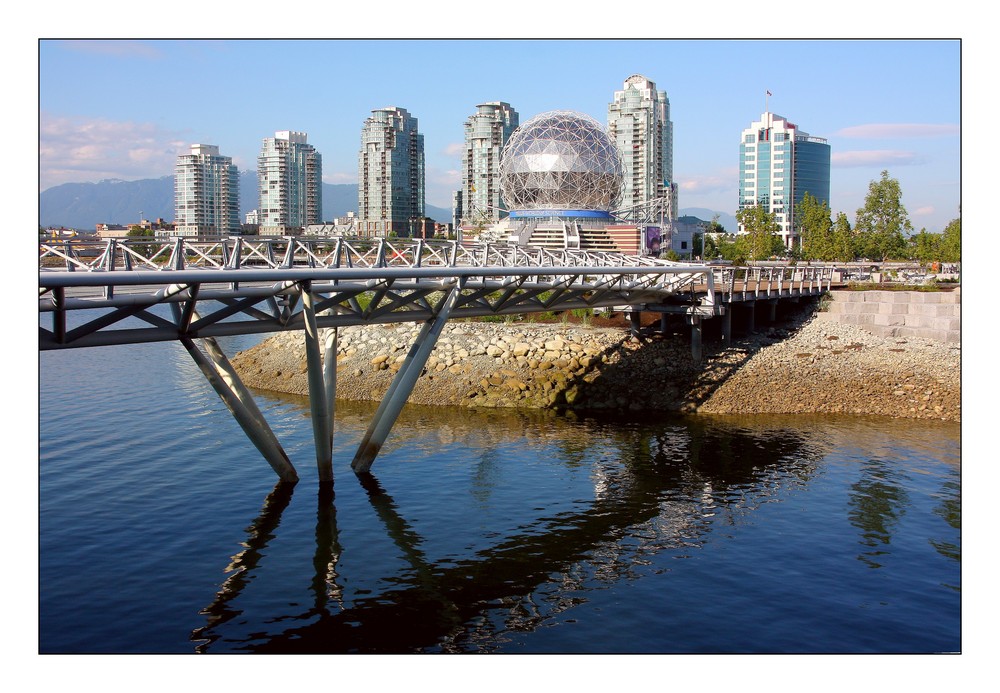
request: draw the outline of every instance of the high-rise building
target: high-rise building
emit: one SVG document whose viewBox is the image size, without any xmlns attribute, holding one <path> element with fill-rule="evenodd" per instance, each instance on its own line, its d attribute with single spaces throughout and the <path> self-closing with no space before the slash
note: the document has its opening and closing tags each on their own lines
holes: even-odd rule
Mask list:
<svg viewBox="0 0 1000 693">
<path fill-rule="evenodd" d="M 178 155 L 175 172 L 175 234 L 182 236 L 226 236 L 242 232 L 239 214 L 239 174 L 230 157 L 220 155 L 218 146 L 205 144 L 193 144 L 189 154 Z"/>
<path fill-rule="evenodd" d="M 277 131 L 274 137 L 264 138 L 257 164 L 259 191 L 259 234 L 264 235 L 283 235 L 300 233 L 307 225 L 322 223 L 322 166 L 321 155 L 307 141 L 307 133 L 288 131 Z"/>
<path fill-rule="evenodd" d="M 830 202 L 830 147 L 825 139 L 811 136 L 783 117 L 767 111 L 748 128 L 743 130 L 740 148 L 740 180 L 739 209 L 760 205 L 774 216 L 786 247 L 793 248 L 797 244 L 798 232 L 795 214 L 796 205 L 800 204 L 807 192 L 821 203 Z"/>
<path fill-rule="evenodd" d="M 368 236 L 386 236 L 392 233 L 402 236 L 413 236 L 420 227 L 425 212 L 425 172 L 423 135 L 419 134 L 417 120 L 404 109 L 392 106 L 372 111 L 372 115 L 366 119 L 362 130 L 359 157 L 359 192 L 358 227 L 360 234 Z"/>
<path fill-rule="evenodd" d="M 656 84 L 641 74 L 627 77 L 621 90 L 616 91 L 608 109 L 608 130 L 621 152 L 625 171 L 624 190 L 620 207 L 620 217 L 638 222 L 659 220 L 661 213 L 667 221 L 677 219 L 677 187 L 673 180 L 673 127 L 670 117 L 670 106 L 665 91 L 656 89 Z"/>
<path fill-rule="evenodd" d="M 496 101 L 477 105 L 477 112 L 465 121 L 465 147 L 462 160 L 461 222 L 470 225 L 478 225 L 495 223 L 507 215 L 500 188 L 500 164 L 503 147 L 519 124 L 519 115 L 508 103 Z"/>
</svg>

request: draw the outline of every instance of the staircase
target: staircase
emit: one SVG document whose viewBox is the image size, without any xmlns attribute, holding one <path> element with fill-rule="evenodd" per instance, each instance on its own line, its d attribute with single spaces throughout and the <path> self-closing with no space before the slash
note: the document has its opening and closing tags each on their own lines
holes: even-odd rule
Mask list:
<svg viewBox="0 0 1000 693">
<path fill-rule="evenodd" d="M 528 244 L 532 246 L 553 249 L 564 249 L 566 246 L 566 233 L 563 223 L 539 223 L 534 228 L 530 236 Z"/>
<path fill-rule="evenodd" d="M 617 246 L 604 228 L 588 228 L 578 225 L 581 249 L 599 252 L 614 252 L 618 250 Z"/>
</svg>

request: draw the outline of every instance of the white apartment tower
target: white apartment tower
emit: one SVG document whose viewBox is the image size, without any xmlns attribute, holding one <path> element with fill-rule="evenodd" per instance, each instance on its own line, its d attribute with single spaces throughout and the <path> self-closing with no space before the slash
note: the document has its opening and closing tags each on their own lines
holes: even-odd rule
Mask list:
<svg viewBox="0 0 1000 693">
<path fill-rule="evenodd" d="M 308 225 L 322 223 L 322 166 L 321 155 L 307 141 L 307 133 L 290 131 L 277 131 L 274 137 L 264 138 L 257 164 L 259 191 L 259 235 L 287 235 L 300 233 Z"/>
<path fill-rule="evenodd" d="M 639 222 L 657 220 L 662 212 L 666 221 L 677 220 L 677 187 L 673 180 L 673 127 L 670 118 L 670 106 L 665 91 L 656 89 L 656 84 L 643 75 L 635 74 L 626 79 L 622 89 L 614 92 L 614 101 L 608 105 L 608 131 L 622 154 L 625 173 L 624 190 L 621 203 L 622 217 Z"/>
<path fill-rule="evenodd" d="M 239 213 L 239 178 L 237 168 L 233 165 L 231 157 L 220 156 L 218 146 L 205 144 L 193 144 L 190 153 L 178 155 L 175 172 L 175 234 L 181 236 L 227 236 L 241 233 Z"/>
<path fill-rule="evenodd" d="M 425 213 L 425 171 L 423 135 L 419 134 L 416 120 L 406 109 L 390 106 L 374 110 L 363 126 L 359 156 L 359 231 L 365 236 L 412 236 L 420 230 Z"/>
<path fill-rule="evenodd" d="M 506 102 L 495 101 L 477 105 L 477 112 L 465 121 L 465 147 L 462 160 L 462 187 L 459 207 L 461 222 L 468 225 L 490 225 L 507 216 L 508 212 L 501 195 L 499 171 L 502 152 L 504 146 L 519 123 L 518 113 Z"/>
</svg>

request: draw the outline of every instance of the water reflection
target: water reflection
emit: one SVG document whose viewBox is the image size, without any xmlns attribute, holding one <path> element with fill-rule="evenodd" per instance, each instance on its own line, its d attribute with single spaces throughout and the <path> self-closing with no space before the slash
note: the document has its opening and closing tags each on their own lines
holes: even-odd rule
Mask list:
<svg viewBox="0 0 1000 693">
<path fill-rule="evenodd" d="M 953 531 L 952 536 L 960 536 L 961 526 L 961 489 L 960 482 L 956 479 L 949 479 L 943 483 L 938 494 L 940 498 L 939 505 L 933 509 L 934 514 L 941 518 Z M 959 542 L 948 539 L 936 539 L 932 538 L 928 540 L 940 555 L 955 562 L 961 562 L 961 548 Z M 960 591 L 960 586 L 951 584 L 945 585 L 953 590 Z"/>
<path fill-rule="evenodd" d="M 589 422 L 589 449 L 577 444 L 571 436 L 562 436 L 547 449 L 567 466 L 591 465 L 594 498 L 576 500 L 570 509 L 533 518 L 491 545 L 465 557 L 440 560 L 425 553 L 424 540 L 374 474 L 359 476 L 367 501 L 407 567 L 394 575 L 381 577 L 376 588 L 345 590 L 350 576 L 339 572 L 343 551 L 331 489 L 320 489 L 317 518 L 312 607 L 296 615 L 273 615 L 267 622 L 289 621 L 290 626 L 275 633 L 254 632 L 251 638 L 229 638 L 229 647 L 254 652 L 336 652 L 497 651 L 510 633 L 529 631 L 588 599 L 588 583 L 613 583 L 637 578 L 658 552 L 675 551 L 681 556 L 705 543 L 717 514 L 734 518 L 807 484 L 823 452 L 797 430 L 702 424 L 683 420 L 654 426 Z M 207 624 L 191 633 L 198 652 L 209 652 L 225 635 L 226 624 L 239 614 L 232 601 L 252 586 L 252 573 L 268 569 L 261 557 L 266 546 L 274 537 L 292 492 L 279 485 L 266 500 L 260 516 L 250 525 L 244 551 L 232 559 L 231 572 L 214 602 L 202 611 Z M 472 492 L 478 503 L 489 503 L 490 479 L 503 456 L 494 447 L 482 450 L 472 478 Z M 509 446 L 518 425 L 493 427 L 491 435 L 497 446 Z M 535 429 L 539 441 L 548 437 L 542 429 Z M 592 460 L 596 439 L 601 456 Z"/>
<path fill-rule="evenodd" d="M 857 557 L 872 568 L 882 568 L 881 557 L 888 553 L 886 546 L 891 542 L 893 532 L 906 510 L 909 498 L 905 488 L 906 476 L 882 460 L 872 459 L 863 467 L 861 479 L 852 485 L 848 516 L 852 524 L 861 530 L 860 544 L 870 549 Z"/>
<path fill-rule="evenodd" d="M 279 482 L 272 492 L 266 497 L 260 514 L 247 529 L 247 539 L 243 544 L 244 550 L 234 556 L 226 569 L 230 574 L 219 591 L 215 600 L 200 613 L 206 617 L 206 625 L 192 632 L 192 641 L 196 643 L 196 652 L 206 652 L 212 643 L 220 637 L 217 632 L 225 623 L 240 616 L 242 612 L 230 605 L 240 595 L 253 579 L 252 574 L 259 566 L 265 551 L 280 523 L 282 514 L 291 501 L 294 485 Z"/>
</svg>

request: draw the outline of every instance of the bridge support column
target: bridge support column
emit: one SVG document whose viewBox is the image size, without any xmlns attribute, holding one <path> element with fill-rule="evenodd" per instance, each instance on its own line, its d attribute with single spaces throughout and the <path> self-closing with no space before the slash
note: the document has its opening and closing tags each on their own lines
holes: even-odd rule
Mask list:
<svg viewBox="0 0 1000 693">
<path fill-rule="evenodd" d="M 769 313 L 769 322 L 773 324 L 776 320 L 776 311 L 778 303 L 778 299 L 773 299 L 768 301 Z"/>
<path fill-rule="evenodd" d="M 336 405 L 337 362 L 338 338 L 339 340 L 338 328 L 334 327 L 326 330 L 324 342 L 323 371 L 325 389 L 327 400 L 327 410 L 331 425 L 331 435 L 332 437 Z"/>
<path fill-rule="evenodd" d="M 732 308 L 731 304 L 723 308 L 723 311 L 721 316 L 722 320 L 721 328 L 723 345 L 728 346 L 732 343 Z"/>
<path fill-rule="evenodd" d="M 639 337 L 641 333 L 641 311 L 633 307 L 629 313 L 631 334 L 635 337 Z"/>
<path fill-rule="evenodd" d="M 269 463 L 282 481 L 293 483 L 298 482 L 298 476 L 291 462 L 254 401 L 252 395 L 240 379 L 236 371 L 214 339 L 210 338 L 201 339 L 209 355 L 207 357 L 189 337 L 181 335 L 180 340 L 248 437 Z"/>
<path fill-rule="evenodd" d="M 702 335 L 703 329 L 701 316 L 695 315 L 690 315 L 687 319 L 691 326 L 691 348 L 692 358 L 696 363 L 700 363 L 702 359 Z"/>
<path fill-rule="evenodd" d="M 755 330 L 755 319 L 756 301 L 750 301 L 746 303 L 748 308 L 748 312 L 747 333 L 752 334 Z"/>
<path fill-rule="evenodd" d="M 385 395 L 356 453 L 351 465 L 356 474 L 367 474 L 375 458 L 380 451 L 390 431 L 409 396 L 451 312 L 461 295 L 457 285 L 443 301 L 442 306 L 436 317 L 425 322 Z"/>
<path fill-rule="evenodd" d="M 316 322 L 315 299 L 311 292 L 311 288 L 307 282 L 303 287 L 302 295 L 309 397 L 318 472 L 320 483 L 333 482 L 332 459 L 333 420 L 330 413 L 328 391 L 326 385 L 327 375 L 320 349 L 320 338 Z"/>
</svg>

